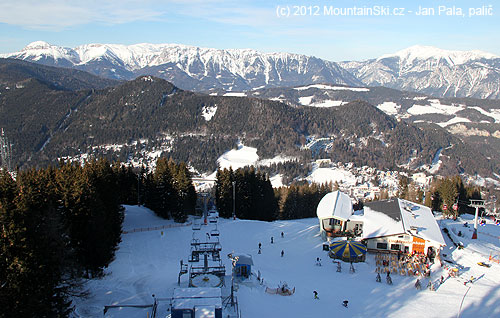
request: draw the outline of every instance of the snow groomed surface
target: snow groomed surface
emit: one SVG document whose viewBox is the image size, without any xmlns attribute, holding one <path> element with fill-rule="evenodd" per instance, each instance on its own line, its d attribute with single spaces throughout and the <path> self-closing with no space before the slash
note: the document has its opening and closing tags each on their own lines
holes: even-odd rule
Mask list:
<svg viewBox="0 0 500 318">
<path fill-rule="evenodd" d="M 238 285 L 237 297 L 243 317 L 313 317 L 318 316 L 353 317 L 403 317 L 407 318 L 436 317 L 456 317 L 465 293 L 471 287 L 463 302 L 460 317 L 500 317 L 500 264 L 488 261 L 489 253 L 500 254 L 499 240 L 500 228 L 490 221 L 483 227 L 479 227 L 479 240 L 472 240 L 463 223 L 470 220 L 441 220 L 440 225 L 448 228 L 455 241 L 459 239 L 465 248 L 457 249 L 445 234 L 447 246 L 442 253 L 448 261 L 443 264 L 459 268 L 459 278 L 447 278 L 445 268 L 435 264 L 432 268 L 431 280 L 439 279 L 442 274 L 445 278 L 444 283 L 435 291 L 426 290 L 427 278 L 421 280 L 422 290 L 416 290 L 414 286 L 416 278 L 396 275 L 392 276 L 393 286 L 376 282 L 375 261 L 373 254 L 368 254 L 366 262 L 355 264 L 356 272 L 351 274 L 347 263 L 343 263 L 343 272 L 336 272 L 336 266 L 323 250 L 316 218 L 301 220 L 268 222 L 219 219 L 219 229 L 221 233 L 222 256 L 232 252 L 252 254 L 254 265 L 251 270 L 256 273 L 260 272 L 263 279 L 262 286 L 255 278 Z M 75 317 L 102 317 L 104 306 L 112 304 L 139 304 L 152 303 L 152 294 L 159 298 L 172 296 L 177 280 L 180 259 L 187 260 L 192 232 L 191 226 L 124 234 L 115 259 L 106 270 L 106 277 L 88 281 L 86 285 L 91 295 L 86 299 L 75 299 Z M 124 230 L 160 226 L 174 223 L 159 218 L 146 208 L 127 205 Z M 149 308 L 109 309 L 104 317 L 146 317 Z M 296 289 L 295 293 L 288 297 L 266 294 L 265 287 L 276 288 L 285 281 Z M 478 279 L 472 284 L 463 285 L 472 276 Z M 226 267 L 231 268 L 230 259 L 222 258 Z M 481 261 L 491 264 L 490 268 L 477 265 Z M 344 300 L 349 300 L 349 308 L 341 307 Z M 262 253 L 258 254 L 258 243 L 262 243 Z M 314 299 L 313 291 L 317 291 L 320 299 Z M 319 256 L 322 266 L 314 265 Z M 275 243 L 269 243 L 272 235 Z M 158 307 L 165 313 L 166 307 Z M 201 232 L 211 229 L 202 227 Z M 181 286 L 187 279 L 183 276 Z"/>
</svg>

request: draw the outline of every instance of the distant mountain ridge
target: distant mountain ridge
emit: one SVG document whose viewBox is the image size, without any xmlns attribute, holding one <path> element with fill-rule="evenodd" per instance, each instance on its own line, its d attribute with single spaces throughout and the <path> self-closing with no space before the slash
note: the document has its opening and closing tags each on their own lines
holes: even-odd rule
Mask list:
<svg viewBox="0 0 500 318">
<path fill-rule="evenodd" d="M 260 87 L 289 86 L 324 82 L 357 86 L 364 85 L 336 63 L 317 58 L 298 54 L 282 53 L 263 53 L 248 49 L 235 49 L 223 50 L 174 44 L 139 44 L 131 45 L 107 44 L 91 44 L 70 48 L 55 46 L 42 41 L 38 41 L 30 44 L 19 52 L 0 55 L 0 57 L 20 59 L 46 65 L 74 68 L 109 78 L 129 80 L 141 75 L 151 75 L 168 80 L 180 88 L 199 91 L 220 90 L 232 90 L 237 91 L 248 90 Z"/>
<path fill-rule="evenodd" d="M 88 44 L 70 48 L 53 45 L 37 40 L 18 52 L 0 55 L 5 58 L 14 58 L 52 66 L 74 68 L 112 79 L 129 80 L 142 75 L 152 75 L 169 81 L 183 89 L 205 92 L 214 91 L 246 91 L 262 88 L 295 86 L 322 83 L 326 83 L 353 86 L 383 86 L 400 90 L 412 91 L 439 97 L 466 97 L 494 99 L 500 99 L 500 57 L 494 54 L 478 51 L 452 51 L 426 46 L 414 46 L 377 58 L 361 61 L 332 62 L 311 56 L 287 53 L 263 53 L 249 49 L 215 49 L 176 44 L 150 44 L 146 43 L 130 45 L 110 44 Z"/>
<path fill-rule="evenodd" d="M 57 68 L 31 63 L 25 61 L 13 59 L 0 59 L 0 72 L 3 74 L 0 78 L 0 85 L 12 86 L 21 82 L 27 79 L 35 79 L 59 90 L 67 90 L 98 89 L 118 85 L 120 81 L 104 78 L 85 72 L 73 69 L 63 68 Z"/>
<path fill-rule="evenodd" d="M 485 99 L 500 99 L 500 57 L 493 54 L 479 51 L 451 51 L 425 46 L 414 46 L 391 54 L 387 54 L 375 59 L 363 61 L 354 61 L 340 62 L 339 64 L 354 75 L 367 86 L 383 86 L 400 90 L 413 91 L 439 97 L 469 97 Z"/>
</svg>

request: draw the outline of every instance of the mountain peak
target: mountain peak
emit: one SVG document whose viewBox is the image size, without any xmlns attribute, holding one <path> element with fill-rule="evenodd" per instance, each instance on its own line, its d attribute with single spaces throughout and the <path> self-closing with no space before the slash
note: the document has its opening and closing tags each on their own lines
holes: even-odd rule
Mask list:
<svg viewBox="0 0 500 318">
<path fill-rule="evenodd" d="M 52 47 L 52 45 L 44 41 L 36 41 L 29 44 L 21 50 L 24 51 L 26 51 L 36 49 L 47 49 Z"/>
<path fill-rule="evenodd" d="M 477 50 L 468 51 L 448 50 L 443 49 L 431 46 L 415 45 L 390 54 L 381 55 L 377 60 L 396 57 L 399 58 L 407 63 L 411 63 L 415 60 L 419 60 L 436 59 L 436 60 L 443 59 L 448 60 L 450 64 L 457 65 L 466 63 L 472 60 L 477 60 L 483 58 L 491 59 L 492 58 L 499 58 L 496 55 L 489 53 Z"/>
</svg>

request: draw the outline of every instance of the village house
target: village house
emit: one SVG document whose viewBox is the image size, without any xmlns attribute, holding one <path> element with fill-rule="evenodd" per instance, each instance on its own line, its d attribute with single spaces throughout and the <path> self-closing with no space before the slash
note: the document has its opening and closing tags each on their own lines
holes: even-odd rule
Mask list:
<svg viewBox="0 0 500 318">
<path fill-rule="evenodd" d="M 424 173 L 422 172 L 418 172 L 420 173 L 416 173 L 411 176 L 412 181 L 423 188 L 426 189 L 429 187 L 433 179 L 433 177 L 432 176 L 428 176 Z"/>
</svg>

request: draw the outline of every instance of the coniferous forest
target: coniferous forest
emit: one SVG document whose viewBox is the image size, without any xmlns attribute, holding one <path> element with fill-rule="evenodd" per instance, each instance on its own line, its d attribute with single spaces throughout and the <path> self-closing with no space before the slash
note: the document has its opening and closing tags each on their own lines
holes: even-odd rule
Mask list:
<svg viewBox="0 0 500 318">
<path fill-rule="evenodd" d="M 117 172 L 106 160 L 98 160 L 82 166 L 62 163 L 58 168 L 50 167 L 38 170 L 33 169 L 19 172 L 15 181 L 4 171 L 0 178 L 0 214 L 1 226 L 0 247 L 1 251 L 0 266 L 0 286 L 1 316 L 6 317 L 48 317 L 65 316 L 71 309 L 69 296 L 79 292 L 78 283 L 82 277 L 92 277 L 99 276 L 104 268 L 113 260 L 115 250 L 120 240 L 123 213 L 116 188 L 118 183 Z"/>
<path fill-rule="evenodd" d="M 307 218 L 316 216 L 316 209 L 319 202 L 324 195 L 331 191 L 332 186 L 323 184 L 322 185 L 312 184 L 305 182 L 294 183 L 290 186 L 273 189 L 270 181 L 267 175 L 250 167 L 234 171 L 231 169 L 218 170 L 215 193 L 216 204 L 219 212 L 222 217 L 231 217 L 233 212 L 233 203 L 236 217 L 244 219 L 250 219 L 266 221 Z M 234 192 L 234 203 L 233 200 L 233 190 Z"/>
<path fill-rule="evenodd" d="M 136 204 L 140 199 L 161 217 L 174 219 L 179 222 L 185 221 L 188 213 L 193 213 L 196 201 L 196 196 L 189 171 L 184 163 L 176 164 L 171 160 L 159 159 L 155 172 L 146 173 L 142 169 L 138 175 L 131 167 L 101 159 L 88 162 L 83 166 L 63 162 L 57 167 L 19 171 L 15 181 L 8 172 L 0 171 L 0 317 L 66 317 L 71 311 L 71 297 L 84 294 L 81 284 L 83 278 L 99 277 L 114 258 L 114 254 L 120 241 L 124 210 L 121 204 Z"/>
</svg>

